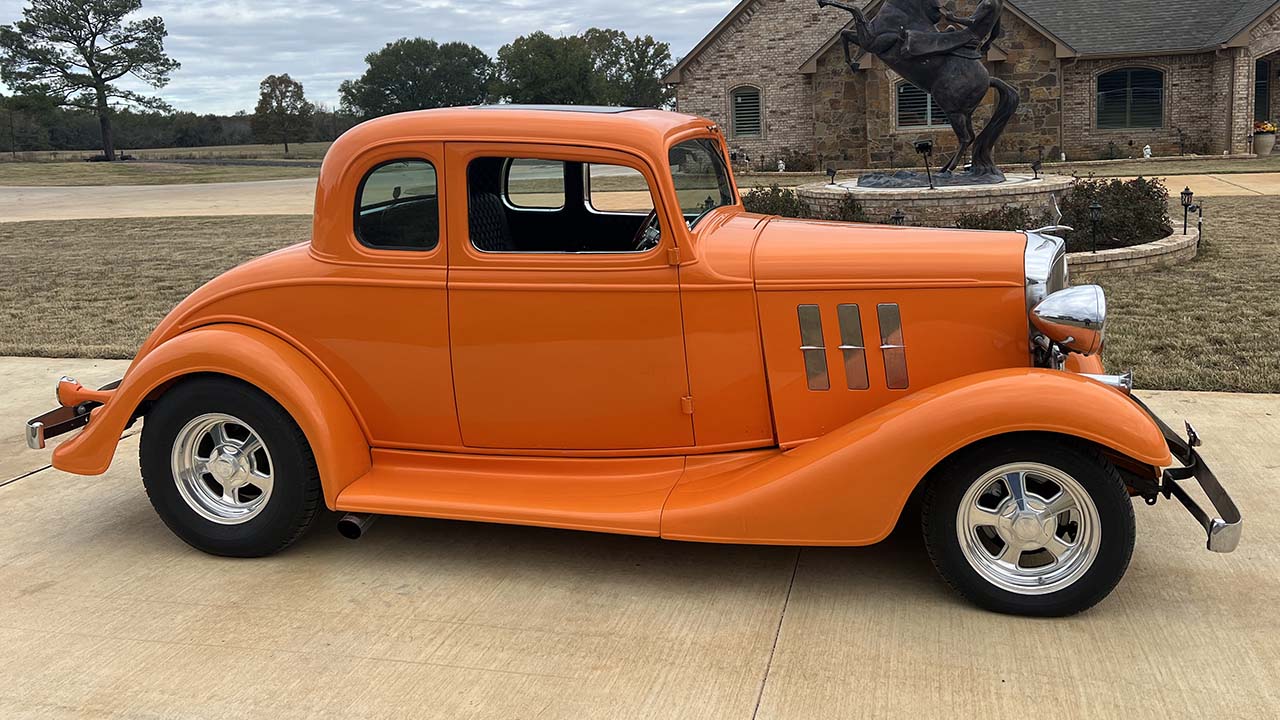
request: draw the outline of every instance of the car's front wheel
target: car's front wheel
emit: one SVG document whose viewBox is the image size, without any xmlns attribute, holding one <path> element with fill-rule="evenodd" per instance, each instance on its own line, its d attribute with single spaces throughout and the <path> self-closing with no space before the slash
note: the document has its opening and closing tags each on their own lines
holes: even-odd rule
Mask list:
<svg viewBox="0 0 1280 720">
<path fill-rule="evenodd" d="M 189 545 L 211 554 L 236 557 L 261 557 L 285 549 L 308 529 L 321 507 L 321 488 L 315 461 L 306 438 L 285 410 L 266 395 L 244 383 L 225 378 L 203 378 L 179 384 L 163 395 L 147 415 L 141 439 L 140 460 L 144 485 L 155 510 L 170 529 Z"/>
<path fill-rule="evenodd" d="M 1032 616 L 1066 616 L 1086 610 L 1105 598 L 1116 586 L 1128 567 L 1135 541 L 1134 513 L 1129 493 L 1114 467 L 1096 450 L 1082 443 L 1041 437 L 1017 436 L 986 442 L 951 459 L 933 478 L 926 491 L 923 509 L 924 534 L 930 556 L 941 575 L 957 591 L 980 606 L 993 611 Z"/>
</svg>

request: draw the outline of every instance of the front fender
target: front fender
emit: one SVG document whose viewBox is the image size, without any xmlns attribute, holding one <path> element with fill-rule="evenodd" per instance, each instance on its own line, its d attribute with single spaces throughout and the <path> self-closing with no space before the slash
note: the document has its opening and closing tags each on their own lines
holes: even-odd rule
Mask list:
<svg viewBox="0 0 1280 720">
<path fill-rule="evenodd" d="M 187 375 L 216 374 L 237 378 L 268 394 L 290 414 L 304 433 L 315 456 L 329 508 L 340 491 L 371 468 L 371 455 L 368 441 L 349 404 L 321 369 L 293 346 L 264 331 L 242 325 L 224 324 L 202 327 L 171 338 L 137 359 L 107 403 L 95 409 L 88 427 L 81 434 L 56 448 L 52 464 L 58 469 L 79 475 L 100 475 L 106 471 L 112 460 L 120 437 L 142 402 L 155 397 L 166 385 Z"/>
<path fill-rule="evenodd" d="M 1048 432 L 1085 439 L 1153 468 L 1172 465 L 1172 456 L 1158 426 L 1125 394 L 1074 373 L 1037 369 L 1007 369 L 962 377 L 915 393 L 802 446 L 739 469 L 679 484 L 668 500 L 662 518 L 662 537 L 685 540 L 798 545 L 867 545 L 883 540 L 893 529 L 909 496 L 926 475 L 948 456 L 969 445 L 994 436 L 1020 432 Z"/>
</svg>

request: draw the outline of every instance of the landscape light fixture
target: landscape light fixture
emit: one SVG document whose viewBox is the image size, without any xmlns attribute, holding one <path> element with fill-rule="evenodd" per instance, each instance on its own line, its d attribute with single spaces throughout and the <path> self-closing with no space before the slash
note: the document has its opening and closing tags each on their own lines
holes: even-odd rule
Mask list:
<svg viewBox="0 0 1280 720">
<path fill-rule="evenodd" d="M 1040 179 L 1040 173 L 1043 167 L 1043 162 L 1040 158 L 1031 163 L 1031 168 L 1034 174 L 1034 179 Z"/>
<path fill-rule="evenodd" d="M 1180 195 L 1181 204 L 1184 209 L 1184 236 L 1188 231 L 1188 217 L 1194 206 L 1194 194 L 1187 185 Z"/>
<path fill-rule="evenodd" d="M 1102 219 L 1103 206 L 1096 200 L 1089 205 L 1089 209 L 1092 228 L 1092 252 L 1096 253 L 1098 249 L 1099 226 Z"/>
<path fill-rule="evenodd" d="M 905 213 L 899 208 L 890 216 L 890 225 L 903 226 L 905 225 L 906 217 Z"/>
<path fill-rule="evenodd" d="M 923 157 L 924 161 L 930 189 L 935 189 L 931 173 L 930 160 L 934 147 L 933 141 L 929 139 L 915 141 L 914 145 L 915 151 Z"/>
<path fill-rule="evenodd" d="M 830 185 L 836 185 L 835 180 L 837 175 L 837 171 L 833 166 L 826 169 L 826 173 L 830 180 Z"/>
</svg>

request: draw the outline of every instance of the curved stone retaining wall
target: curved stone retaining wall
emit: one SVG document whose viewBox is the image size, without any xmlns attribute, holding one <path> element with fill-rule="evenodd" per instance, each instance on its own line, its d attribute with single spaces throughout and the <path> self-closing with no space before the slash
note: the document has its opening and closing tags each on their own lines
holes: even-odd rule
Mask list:
<svg viewBox="0 0 1280 720">
<path fill-rule="evenodd" d="M 1096 252 L 1076 252 L 1068 255 L 1068 263 L 1072 273 L 1093 273 L 1129 269 L 1143 270 L 1174 265 L 1194 259 L 1198 254 L 1200 235 L 1196 227 L 1192 226 L 1187 235 L 1177 232 L 1161 240 L 1129 247 L 1103 250 Z"/>
</svg>

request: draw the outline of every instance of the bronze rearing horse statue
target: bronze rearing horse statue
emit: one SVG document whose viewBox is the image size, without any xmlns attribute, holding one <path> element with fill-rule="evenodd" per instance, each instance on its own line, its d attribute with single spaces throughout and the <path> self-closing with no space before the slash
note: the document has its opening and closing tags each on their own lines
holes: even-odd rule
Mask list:
<svg viewBox="0 0 1280 720">
<path fill-rule="evenodd" d="M 818 0 L 819 7 L 833 7 L 847 11 L 853 16 L 854 27 L 841 32 L 846 58 L 852 69 L 858 70 L 860 58 L 870 51 L 899 75 L 932 95 L 934 104 L 944 111 L 959 141 L 959 149 L 941 169 L 945 175 L 957 169 L 967 150 L 972 149 L 971 176 L 990 182 L 1002 181 L 1004 176 L 994 161 L 994 147 L 1019 106 L 1019 95 L 1014 87 L 1000 78 L 993 77 L 982 61 L 984 54 L 1001 34 L 1000 20 L 1005 0 L 981 0 L 973 16 L 960 17 L 946 10 L 940 0 L 886 0 L 874 19 L 868 20 L 861 9 L 835 0 Z M 992 87 L 996 90 L 998 98 L 995 112 L 981 133 L 975 136 L 972 116 Z M 936 27 L 944 20 L 959 26 L 941 32 Z M 852 52 L 853 47 L 860 49 L 855 57 Z"/>
</svg>

